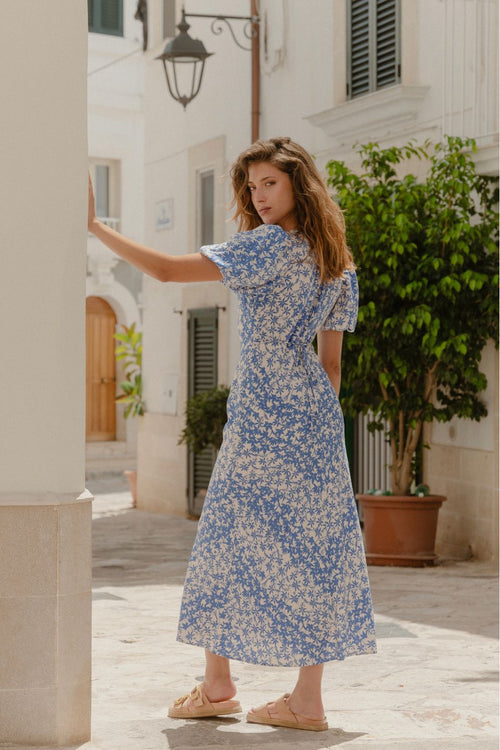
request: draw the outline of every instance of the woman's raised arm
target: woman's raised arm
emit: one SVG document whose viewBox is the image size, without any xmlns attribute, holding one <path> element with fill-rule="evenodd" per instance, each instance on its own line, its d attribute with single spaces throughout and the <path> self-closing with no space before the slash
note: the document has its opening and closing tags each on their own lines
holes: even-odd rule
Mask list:
<svg viewBox="0 0 500 750">
<path fill-rule="evenodd" d="M 139 270 L 160 281 L 185 282 L 218 281 L 222 278 L 221 274 L 215 263 L 199 253 L 188 254 L 176 256 L 167 254 L 143 245 L 123 236 L 98 220 L 95 214 L 95 204 L 92 183 L 89 176 L 88 219 L 88 229 L 93 234 L 114 252 Z"/>
</svg>

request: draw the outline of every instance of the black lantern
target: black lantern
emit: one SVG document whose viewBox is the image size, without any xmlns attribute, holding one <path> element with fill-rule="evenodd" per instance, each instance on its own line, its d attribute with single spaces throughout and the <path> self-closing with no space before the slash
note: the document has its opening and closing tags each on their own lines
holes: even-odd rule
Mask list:
<svg viewBox="0 0 500 750">
<path fill-rule="evenodd" d="M 189 25 L 186 20 L 185 13 L 183 9 L 181 21 L 177 27 L 180 33 L 166 44 L 163 53 L 156 58 L 163 61 L 169 92 L 173 98 L 181 103 L 185 109 L 187 105 L 198 93 L 201 85 L 206 58 L 213 54 L 207 52 L 203 42 L 197 39 L 193 39 L 188 33 Z M 186 88 L 190 87 L 190 93 L 183 93 L 178 86 L 186 84 Z M 192 71 L 187 67 L 192 64 Z M 178 66 L 186 66 L 184 70 Z M 172 68 L 169 74 L 170 63 Z"/>
</svg>

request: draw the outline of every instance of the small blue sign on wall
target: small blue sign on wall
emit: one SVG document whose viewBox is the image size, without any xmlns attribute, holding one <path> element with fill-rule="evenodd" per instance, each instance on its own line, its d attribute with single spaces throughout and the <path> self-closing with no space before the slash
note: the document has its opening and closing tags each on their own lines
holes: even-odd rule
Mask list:
<svg viewBox="0 0 500 750">
<path fill-rule="evenodd" d="M 173 228 L 174 221 L 173 220 L 173 214 L 174 202 L 173 198 L 160 201 L 156 203 L 155 222 L 155 227 L 156 231 L 161 231 Z"/>
</svg>

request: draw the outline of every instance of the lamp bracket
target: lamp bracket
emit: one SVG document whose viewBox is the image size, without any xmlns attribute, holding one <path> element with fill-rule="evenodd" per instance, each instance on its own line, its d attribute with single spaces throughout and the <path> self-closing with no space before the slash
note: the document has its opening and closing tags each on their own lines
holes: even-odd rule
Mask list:
<svg viewBox="0 0 500 750">
<path fill-rule="evenodd" d="M 243 45 L 237 38 L 232 25 L 230 21 L 244 21 L 243 34 L 246 39 L 250 40 L 257 35 L 256 25 L 261 21 L 259 16 L 222 15 L 185 13 L 183 10 L 183 17 L 188 18 L 203 18 L 212 19 L 211 30 L 214 35 L 220 35 L 223 31 L 225 27 L 221 24 L 226 24 L 236 45 L 240 48 L 246 51 L 251 51 L 251 47 Z"/>
</svg>

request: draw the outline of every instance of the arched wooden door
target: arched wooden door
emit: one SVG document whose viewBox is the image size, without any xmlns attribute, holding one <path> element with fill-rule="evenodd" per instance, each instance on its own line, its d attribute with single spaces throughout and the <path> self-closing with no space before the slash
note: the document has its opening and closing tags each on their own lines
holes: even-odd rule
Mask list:
<svg viewBox="0 0 500 750">
<path fill-rule="evenodd" d="M 113 337 L 115 332 L 116 318 L 114 311 L 106 301 L 99 297 L 87 297 L 86 302 L 86 441 L 110 441 L 116 439 L 116 415 L 115 398 L 116 386 L 115 341 Z"/>
</svg>

